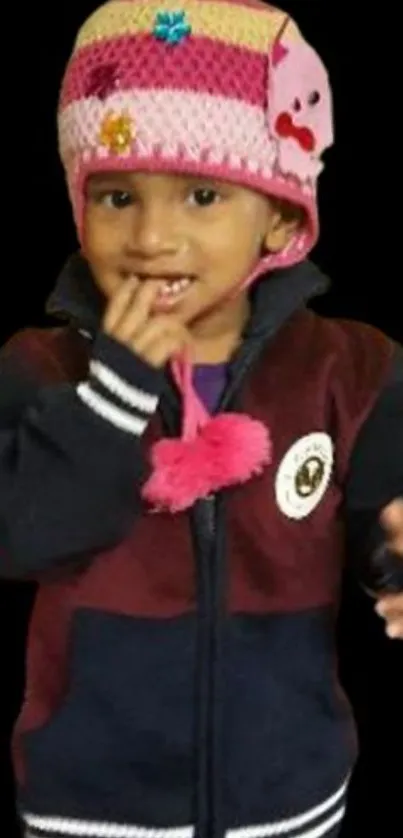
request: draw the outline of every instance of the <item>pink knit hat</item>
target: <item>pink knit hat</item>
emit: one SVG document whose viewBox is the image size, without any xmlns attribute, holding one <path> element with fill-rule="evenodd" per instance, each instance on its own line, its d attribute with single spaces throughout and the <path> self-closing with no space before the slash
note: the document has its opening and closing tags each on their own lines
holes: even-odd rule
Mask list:
<svg viewBox="0 0 403 838">
<path fill-rule="evenodd" d="M 93 13 L 80 29 L 62 83 L 58 116 L 59 146 L 79 237 L 83 234 L 84 187 L 88 174 L 103 170 L 126 170 L 196 174 L 234 182 L 305 208 L 307 221 L 282 253 L 265 254 L 242 283 L 239 292 L 272 268 L 286 267 L 303 260 L 318 238 L 317 179 L 323 167 L 322 153 L 333 144 L 332 98 L 327 73 L 315 50 L 303 38 L 296 24 L 283 11 L 256 0 L 181 0 L 178 5 L 170 0 L 110 0 Z M 242 482 L 261 471 L 271 458 L 271 442 L 267 428 L 246 416 L 226 414 L 211 418 L 193 390 L 190 364 L 182 357 L 171 364 L 172 373 L 183 398 L 183 428 L 181 440 L 161 440 L 152 451 L 153 472 L 142 493 L 155 509 L 177 511 L 223 487 Z"/>
</svg>

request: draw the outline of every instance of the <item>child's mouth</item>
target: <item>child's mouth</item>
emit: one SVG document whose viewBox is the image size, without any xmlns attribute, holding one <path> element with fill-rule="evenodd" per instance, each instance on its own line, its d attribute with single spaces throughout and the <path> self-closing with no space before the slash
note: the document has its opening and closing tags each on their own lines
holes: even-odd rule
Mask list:
<svg viewBox="0 0 403 838">
<path fill-rule="evenodd" d="M 158 294 L 154 306 L 154 310 L 165 310 L 170 308 L 180 302 L 194 282 L 196 278 L 194 275 L 184 276 L 173 276 L 169 277 L 159 276 L 155 276 L 137 275 L 140 281 L 147 281 L 158 282 L 159 286 Z M 130 275 L 126 278 L 130 278 Z"/>
</svg>

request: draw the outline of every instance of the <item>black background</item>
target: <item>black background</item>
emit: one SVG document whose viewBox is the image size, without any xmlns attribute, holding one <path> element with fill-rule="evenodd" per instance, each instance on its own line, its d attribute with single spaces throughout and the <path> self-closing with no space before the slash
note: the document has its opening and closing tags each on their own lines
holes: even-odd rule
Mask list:
<svg viewBox="0 0 403 838">
<path fill-rule="evenodd" d="M 354 2 L 343 4 L 330 0 L 284 0 L 282 7 L 296 18 L 305 34 L 321 54 L 329 70 L 335 97 L 336 146 L 327 156 L 327 164 L 320 186 L 321 239 L 312 256 L 334 281 L 331 292 L 314 305 L 319 313 L 368 321 L 403 343 L 403 321 L 400 218 L 402 206 L 396 207 L 398 180 L 398 132 L 392 127 L 393 100 L 387 99 L 385 89 L 391 93 L 393 78 L 390 73 L 391 4 L 384 4 L 372 14 L 367 3 Z M 3 63 L 6 50 L 11 49 L 3 78 L 3 90 L 11 90 L 11 102 L 2 110 L 3 183 L 8 184 L 3 192 L 2 261 L 0 336 L 1 344 L 17 329 L 30 325 L 45 325 L 44 302 L 66 257 L 76 248 L 75 234 L 56 143 L 56 107 L 59 84 L 78 26 L 97 5 L 96 0 L 68 1 L 48 4 L 11 8 L 7 26 L 3 31 Z M 370 601 L 347 576 L 341 609 L 339 628 L 340 675 L 355 713 L 360 741 L 360 756 L 353 778 L 342 838 L 391 838 L 403 834 L 399 790 L 403 793 L 402 778 L 403 739 L 402 642 L 388 640 Z M 2 757 L 7 767 L 0 792 L 0 833 L 3 838 L 14 838 L 16 831 L 9 825 L 14 816 L 13 780 L 9 757 L 9 738 L 22 698 L 24 683 L 24 649 L 29 615 L 35 590 L 30 584 L 2 582 L 0 586 L 0 620 Z M 6 33 L 9 26 L 13 36 L 8 45 Z"/>
</svg>

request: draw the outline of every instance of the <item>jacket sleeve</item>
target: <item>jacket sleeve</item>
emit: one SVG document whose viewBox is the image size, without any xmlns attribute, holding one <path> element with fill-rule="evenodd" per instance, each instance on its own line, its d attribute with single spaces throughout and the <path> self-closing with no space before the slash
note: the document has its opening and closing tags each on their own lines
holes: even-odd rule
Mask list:
<svg viewBox="0 0 403 838">
<path fill-rule="evenodd" d="M 403 558 L 387 550 L 384 531 L 379 521 L 381 510 L 390 502 L 403 496 L 403 347 L 397 345 L 389 378 L 357 437 L 350 461 L 345 494 L 345 511 L 347 530 L 347 546 L 350 560 L 361 584 L 369 594 L 375 596 L 381 592 L 403 592 Z"/>
<path fill-rule="evenodd" d="M 156 411 L 163 382 L 163 373 L 148 366 L 126 348 L 101 332 L 94 342 L 86 379 L 76 383 L 43 373 L 50 365 L 43 357 L 44 350 L 30 329 L 17 334 L 0 352 L 0 577 L 11 579 L 34 579 L 67 565 L 118 543 L 129 530 L 140 507 L 139 487 L 146 476 L 147 466 L 141 453 L 141 439 L 151 417 Z"/>
</svg>

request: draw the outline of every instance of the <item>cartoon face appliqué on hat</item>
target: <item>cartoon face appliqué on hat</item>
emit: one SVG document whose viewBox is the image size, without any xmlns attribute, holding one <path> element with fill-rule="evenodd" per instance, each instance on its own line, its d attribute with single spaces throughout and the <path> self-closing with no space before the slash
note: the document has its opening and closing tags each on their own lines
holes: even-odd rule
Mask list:
<svg viewBox="0 0 403 838">
<path fill-rule="evenodd" d="M 277 168 L 284 175 L 296 175 L 302 183 L 315 182 L 323 167 L 322 154 L 333 144 L 333 132 L 332 121 L 328 118 L 331 111 L 331 94 L 327 72 L 318 55 L 307 42 L 300 39 L 286 40 L 286 30 L 274 48 L 272 57 L 271 98 L 270 119 L 271 129 L 278 142 Z"/>
</svg>

